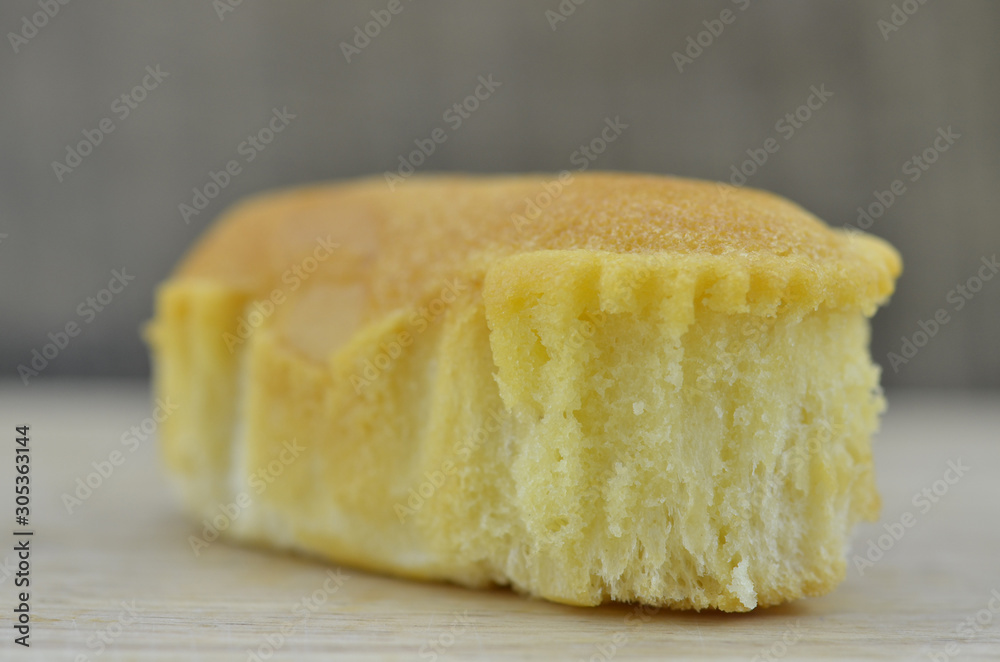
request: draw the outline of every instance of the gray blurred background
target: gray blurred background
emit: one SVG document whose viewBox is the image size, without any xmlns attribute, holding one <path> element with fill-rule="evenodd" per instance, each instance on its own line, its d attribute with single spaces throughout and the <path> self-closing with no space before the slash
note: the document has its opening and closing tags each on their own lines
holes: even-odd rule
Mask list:
<svg viewBox="0 0 1000 662">
<path fill-rule="evenodd" d="M 889 386 L 1000 387 L 1000 279 L 975 282 L 983 260 L 1000 252 L 1000 130 L 1000 4 L 989 0 L 808 2 L 800 0 L 716 0 L 705 2 L 578 0 L 400 0 L 401 11 L 347 61 L 343 46 L 378 15 L 384 19 L 391 0 L 344 2 L 239 0 L 147 2 L 5 0 L 0 9 L 0 147 L 1 374 L 8 379 L 70 321 L 82 329 L 31 384 L 64 376 L 144 376 L 149 368 L 138 326 L 151 315 L 152 291 L 215 215 L 242 196 L 273 186 L 385 172 L 439 126 L 449 135 L 419 170 L 552 171 L 571 168 L 571 153 L 598 136 L 606 118 L 618 118 L 629 126 L 593 163 L 593 168 L 657 172 L 724 180 L 770 137 L 780 146 L 746 182 L 788 196 L 834 225 L 858 224 L 858 207 L 868 207 L 898 179 L 904 190 L 869 228 L 900 248 L 907 266 L 892 304 L 875 317 L 873 351 Z M 234 158 L 242 171 L 187 225 L 178 209 Z M 907 363 L 891 366 L 889 358 L 942 308 L 949 320 Z M 479 75 L 501 83 L 456 129 L 443 114 L 474 91 Z M 114 127 L 69 173 L 52 165 L 105 119 Z M 263 151 L 239 145 L 266 125 L 276 107 L 296 115 Z M 97 314 L 88 302 L 121 269 L 135 279 Z M 813 88 L 832 93 L 800 122 L 783 119 L 807 102 Z M 972 279 L 977 292 L 963 295 L 954 288 Z M 932 164 L 911 161 L 928 149 Z"/>
</svg>

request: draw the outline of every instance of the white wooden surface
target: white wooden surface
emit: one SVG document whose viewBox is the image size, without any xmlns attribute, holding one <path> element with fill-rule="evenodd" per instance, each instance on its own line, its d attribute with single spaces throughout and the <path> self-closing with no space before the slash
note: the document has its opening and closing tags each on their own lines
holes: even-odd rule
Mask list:
<svg viewBox="0 0 1000 662">
<path fill-rule="evenodd" d="M 145 384 L 39 382 L 27 388 L 11 382 L 0 386 L 0 513 L 5 529 L 0 565 L 12 554 L 14 425 L 31 425 L 33 457 L 32 649 L 12 645 L 13 580 L 0 568 L 0 606 L 4 615 L 0 659 L 78 660 L 248 660 L 250 650 L 269 653 L 268 637 L 279 646 L 269 660 L 385 659 L 414 660 L 487 658 L 604 660 L 683 658 L 750 659 L 1000 659 L 1000 599 L 990 603 L 992 589 L 1000 595 L 1000 395 L 890 393 L 890 411 L 875 449 L 885 524 L 910 511 L 917 521 L 863 576 L 851 565 L 846 582 L 834 594 L 744 615 L 663 611 L 641 620 L 627 604 L 586 610 L 525 599 L 505 590 L 481 592 L 445 585 L 413 583 L 345 568 L 340 589 L 319 562 L 215 543 L 196 558 L 186 540 L 197 528 L 183 516 L 158 465 L 154 440 L 143 442 L 133 454 L 121 442 L 122 435 L 150 414 Z M 70 515 L 60 496 L 117 448 L 126 460 Z M 943 477 L 949 459 L 971 467 L 925 514 L 911 500 Z M 860 528 L 852 552 L 864 552 L 869 539 L 885 532 L 880 524 Z M 135 621 L 118 626 L 123 603 L 134 605 Z M 315 594 L 323 603 L 311 611 L 301 602 Z M 112 643 L 98 651 L 100 632 Z M 960 624 L 979 617 L 979 630 Z"/>
</svg>

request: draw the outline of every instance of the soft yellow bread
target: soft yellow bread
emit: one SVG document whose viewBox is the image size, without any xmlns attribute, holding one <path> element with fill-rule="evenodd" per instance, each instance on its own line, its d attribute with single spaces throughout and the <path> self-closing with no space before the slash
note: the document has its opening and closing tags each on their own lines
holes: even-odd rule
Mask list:
<svg viewBox="0 0 1000 662">
<path fill-rule="evenodd" d="M 381 180 L 313 186 L 256 197 L 235 207 L 216 223 L 159 291 L 148 338 L 153 350 L 156 393 L 179 404 L 160 430 L 166 460 L 203 532 L 190 540 L 196 553 L 218 533 L 405 577 L 448 580 L 470 586 L 502 584 L 557 602 L 588 606 L 615 599 L 678 608 L 742 611 L 829 591 L 845 576 L 845 548 L 854 523 L 879 513 L 869 443 L 883 405 L 877 367 L 870 361 L 868 316 L 891 294 L 901 261 L 889 245 L 868 235 L 831 230 L 795 204 L 763 192 L 660 176 L 598 173 L 564 177 L 416 177 L 391 193 Z"/>
</svg>

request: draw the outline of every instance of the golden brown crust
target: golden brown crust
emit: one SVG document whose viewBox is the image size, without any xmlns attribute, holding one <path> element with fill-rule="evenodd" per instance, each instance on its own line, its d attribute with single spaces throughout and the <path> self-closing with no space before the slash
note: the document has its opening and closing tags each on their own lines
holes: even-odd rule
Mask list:
<svg viewBox="0 0 1000 662">
<path fill-rule="evenodd" d="M 566 184 L 551 176 L 424 176 L 405 182 L 393 192 L 379 179 L 305 187 L 249 199 L 226 214 L 179 268 L 176 277 L 216 279 L 259 294 L 277 282 L 282 271 L 312 250 L 317 237 L 329 236 L 342 246 L 336 259 L 322 265 L 320 280 L 364 283 L 368 291 L 364 319 L 371 319 L 425 297 L 453 277 L 480 284 L 489 267 L 503 257 L 533 251 L 582 249 L 617 253 L 714 256 L 713 264 L 723 269 L 731 266 L 763 282 L 778 280 L 782 304 L 860 309 L 869 314 L 890 295 L 902 265 L 893 247 L 866 234 L 832 230 L 799 206 L 770 193 L 708 182 L 651 175 L 612 173 L 577 174 Z"/>
</svg>

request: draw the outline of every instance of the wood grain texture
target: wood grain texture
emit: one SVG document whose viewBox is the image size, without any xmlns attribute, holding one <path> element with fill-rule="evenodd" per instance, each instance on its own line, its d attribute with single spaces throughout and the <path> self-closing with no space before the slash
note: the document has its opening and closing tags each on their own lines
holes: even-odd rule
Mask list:
<svg viewBox="0 0 1000 662">
<path fill-rule="evenodd" d="M 831 595 L 743 615 L 671 612 L 642 615 L 626 604 L 587 610 L 529 600 L 503 590 L 480 592 L 444 585 L 413 583 L 342 568 L 339 588 L 322 563 L 214 542 L 196 558 L 187 541 L 199 529 L 183 516 L 158 465 L 154 440 L 143 441 L 133 454 L 121 442 L 122 435 L 150 414 L 144 385 L 78 383 L 0 386 L 0 436 L 4 438 L 0 493 L 9 495 L 14 424 L 31 424 L 33 453 L 33 644 L 29 654 L 13 644 L 9 624 L 14 588 L 10 577 L 0 569 L 0 607 L 5 614 L 0 659 L 88 660 L 247 660 L 248 649 L 268 653 L 268 641 L 281 642 L 271 660 L 648 659 L 767 659 L 766 655 L 788 659 L 932 659 L 1000 659 L 1000 599 L 990 604 L 992 590 L 1000 593 L 1000 399 L 995 395 L 889 393 L 890 409 L 874 451 L 884 506 L 882 523 L 860 527 L 851 554 L 859 553 L 907 511 L 916 521 L 863 576 L 852 563 L 845 583 Z M 121 450 L 126 460 L 70 515 L 60 498 L 114 450 Z M 971 467 L 925 514 L 912 497 L 943 477 L 950 461 Z M 136 621 L 117 628 L 123 602 L 134 606 Z M 112 641 L 101 654 L 92 644 L 103 630 Z M 7 529 L 0 564 L 10 558 L 13 541 Z M 956 629 L 978 616 L 981 629 Z M 7 519 L 11 498 L 5 496 L 1 511 Z M 311 611 L 306 603 L 312 595 L 322 599 Z"/>
</svg>

